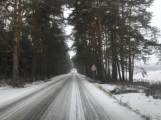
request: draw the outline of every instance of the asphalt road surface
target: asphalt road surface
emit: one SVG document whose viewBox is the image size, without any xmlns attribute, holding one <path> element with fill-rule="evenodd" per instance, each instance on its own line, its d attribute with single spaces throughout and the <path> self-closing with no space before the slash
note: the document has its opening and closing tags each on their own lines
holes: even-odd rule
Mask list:
<svg viewBox="0 0 161 120">
<path fill-rule="evenodd" d="M 108 101 L 103 98 L 100 97 L 99 90 L 92 84 L 86 81 L 81 75 L 75 74 L 69 74 L 67 75 L 58 79 L 49 83 L 52 83 L 48 85 L 23 97 L 9 103 L 0 108 L 0 120 L 143 120 L 140 116 L 133 112 L 121 106 L 113 100 Z M 107 97 L 106 93 L 105 95 L 104 93 L 105 98 Z M 93 86 L 93 87 L 90 88 L 90 86 Z M 111 99 L 113 98 L 108 98 Z M 131 119 L 128 118 L 130 117 Z"/>
</svg>

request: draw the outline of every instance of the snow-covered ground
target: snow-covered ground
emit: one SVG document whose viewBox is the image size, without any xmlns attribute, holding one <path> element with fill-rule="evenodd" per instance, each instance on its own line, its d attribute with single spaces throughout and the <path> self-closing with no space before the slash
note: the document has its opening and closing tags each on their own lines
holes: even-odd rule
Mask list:
<svg viewBox="0 0 161 120">
<path fill-rule="evenodd" d="M 54 78 L 49 82 L 46 82 L 46 83 L 42 81 L 31 83 L 33 84 L 28 84 L 24 86 L 26 87 L 22 88 L 13 88 L 9 86 L 1 87 L 0 88 L 0 107 L 5 105 L 13 101 L 17 101 L 16 100 L 28 95 L 31 93 L 41 89 L 42 88 L 43 88 L 48 85 L 52 83 L 53 80 L 55 80 L 55 81 L 64 77 L 65 76 L 67 75 L 61 75 L 63 76 L 58 76 Z"/>
<path fill-rule="evenodd" d="M 125 104 L 131 108 L 131 109 L 137 113 L 141 114 L 142 116 L 146 116 L 150 118 L 150 120 L 161 120 L 161 100 L 159 99 L 152 99 L 154 98 L 150 96 L 148 97 L 144 94 L 146 93 L 130 93 L 126 94 L 112 95 L 114 97 L 111 97 L 111 95 L 106 94 L 107 96 L 103 95 L 105 94 L 102 90 L 96 89 L 95 85 L 96 86 L 100 86 L 103 90 L 109 92 L 115 89 L 119 85 L 115 85 L 103 84 L 93 83 L 93 84 L 87 81 L 80 76 L 77 77 L 81 80 L 81 82 L 78 80 L 73 82 L 71 103 L 73 103 L 71 108 L 70 115 L 71 119 L 76 117 L 72 115 L 77 111 L 75 111 L 76 107 L 75 104 L 78 104 L 80 108 L 83 108 L 81 102 L 76 101 L 77 99 L 82 100 L 81 95 L 84 94 L 89 99 L 84 99 L 84 106 L 87 101 L 90 102 L 100 104 L 100 106 L 105 106 L 102 108 L 106 111 L 110 111 L 108 113 L 112 118 L 113 114 L 118 114 L 114 116 L 117 118 L 118 117 L 124 118 L 124 116 L 126 116 L 126 120 L 136 119 L 138 116 L 130 110 L 127 110 L 127 108 L 125 108 L 118 104 L 120 102 Z M 12 88 L 8 86 L 4 87 L 0 87 L 0 107 L 2 107 L 9 103 L 17 100 L 21 98 L 39 90 L 49 85 L 54 82 L 52 81 L 57 81 L 66 76 L 69 76 L 69 73 L 68 75 L 64 75 L 56 77 L 52 79 L 48 82 L 42 82 L 42 81 L 31 84 L 26 85 L 24 88 Z M 135 74 L 134 78 L 138 80 L 152 81 L 155 82 L 161 81 L 161 78 L 158 77 L 161 76 L 161 71 L 157 71 L 155 72 L 148 72 L 148 77 L 147 75 L 144 79 L 140 73 L 136 74 Z M 81 114 L 84 114 L 83 109 L 80 109 L 79 113 L 81 113 L 80 115 L 80 119 L 83 119 Z M 88 92 L 91 93 L 87 96 Z M 105 103 L 109 103 L 106 106 Z M 95 101 L 92 100 L 95 98 Z M 134 118 L 131 116 L 135 116 Z M 141 118 L 137 119 L 140 120 Z"/>
<path fill-rule="evenodd" d="M 54 78 L 50 81 L 45 83 L 41 83 L 36 85 L 32 85 L 28 87 L 24 88 L 16 89 L 1 89 L 0 91 L 2 95 L 0 99 L 0 118 L 1 120 L 5 119 L 10 120 L 16 119 L 17 120 L 37 119 L 41 118 L 43 120 L 54 120 L 52 119 L 59 120 L 144 120 L 141 116 L 123 106 L 119 104 L 119 102 L 99 89 L 93 84 L 89 82 L 83 77 L 78 74 L 69 74 L 66 76 L 61 76 Z M 14 104 L 10 104 L 3 106 L 5 101 L 10 101 Z M 19 98 L 26 98 L 16 102 L 12 101 Z M 22 96 L 30 94 L 27 98 Z"/>
<path fill-rule="evenodd" d="M 134 81 L 139 81 L 152 82 L 150 83 L 157 82 L 161 82 L 161 71 L 147 71 L 147 75 L 144 76 L 146 77 L 143 77 L 141 72 L 134 74 Z"/>
<path fill-rule="evenodd" d="M 135 111 L 139 112 L 142 115 L 144 115 L 150 118 L 150 120 L 161 120 L 161 100 L 159 99 L 152 99 L 154 98 L 150 96 L 148 97 L 144 94 L 146 93 L 130 93 L 128 94 L 114 95 L 117 100 L 119 100 L 119 101 L 124 103 L 129 106 Z"/>
<path fill-rule="evenodd" d="M 86 89 L 83 89 L 86 94 L 91 93 L 88 95 L 92 97 L 89 98 L 93 98 L 91 100 L 93 101 L 94 100 L 95 105 L 101 104 L 99 105 L 102 106 L 104 110 L 104 111 L 108 111 L 108 114 L 107 112 L 109 119 L 110 120 L 142 120 L 143 118 L 139 115 L 138 115 L 132 111 L 126 108 L 121 105 L 119 105 L 118 101 L 117 101 L 110 96 L 104 93 L 102 90 L 96 89 L 95 85 L 92 84 L 84 79 L 83 80 L 80 76 L 78 77 L 82 79 L 82 83 L 83 83 Z M 98 110 L 89 109 L 91 110 L 89 111 L 97 111 L 101 109 L 99 107 Z M 86 101 L 87 105 L 90 100 L 88 99 L 87 99 Z M 99 120 L 107 120 L 105 119 L 96 119 Z M 89 104 L 91 104 L 90 102 Z"/>
<path fill-rule="evenodd" d="M 130 107 L 133 111 L 137 112 L 142 115 L 150 118 L 150 120 L 161 120 L 161 99 L 155 99 L 151 96 L 147 97 L 145 93 L 141 92 L 139 93 L 130 93 L 115 95 L 113 93 L 113 97 L 114 97 L 120 102 Z M 153 83 L 161 82 L 161 71 L 150 71 L 146 73 L 149 75 L 144 77 L 143 77 L 141 73 L 138 73 L 134 75 L 135 82 L 138 81 L 143 81 Z M 104 90 L 110 93 L 110 91 L 113 91 L 116 87 L 120 87 L 118 85 L 102 84 L 95 83 L 95 85 L 100 87 Z"/>
<path fill-rule="evenodd" d="M 155 99 L 151 96 L 148 97 L 144 94 L 146 93 L 129 93 L 125 94 L 113 95 L 113 97 L 115 97 L 119 102 L 123 103 L 131 108 L 132 108 L 133 111 L 137 112 L 142 115 L 145 116 L 149 117 L 150 119 L 151 120 L 161 120 L 161 100 L 159 99 Z M 98 84 L 98 83 L 94 85 L 99 86 L 104 90 L 108 92 L 109 92 L 115 89 L 116 86 L 117 88 L 117 85 L 102 84 Z"/>
</svg>

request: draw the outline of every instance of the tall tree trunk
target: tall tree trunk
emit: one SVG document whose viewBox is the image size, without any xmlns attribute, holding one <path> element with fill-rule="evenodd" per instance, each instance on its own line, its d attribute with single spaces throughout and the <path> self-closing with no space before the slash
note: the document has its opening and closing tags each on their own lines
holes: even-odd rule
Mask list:
<svg viewBox="0 0 161 120">
<path fill-rule="evenodd" d="M 32 62 L 31 75 L 31 81 L 32 83 L 35 79 L 35 74 L 36 64 L 37 50 L 37 42 L 35 33 L 36 33 L 34 29 L 36 28 L 34 28 L 32 32 L 33 32 L 32 36 L 33 46 L 33 53 Z M 36 27 L 35 20 L 36 22 L 36 14 L 34 9 L 33 12 L 33 26 Z"/>
<path fill-rule="evenodd" d="M 3 52 L 4 54 L 3 50 L 4 51 L 2 47 L 1 50 L 1 71 L 0 72 L 1 78 L 3 74 L 2 70 L 3 72 L 3 55 L 4 57 Z"/>
<path fill-rule="evenodd" d="M 120 81 L 122 81 L 120 69 L 119 62 L 117 58 L 117 64 L 119 76 Z"/>
<path fill-rule="evenodd" d="M 127 79 L 128 75 L 128 56 L 126 59 L 126 80 L 129 80 Z"/>
<path fill-rule="evenodd" d="M 45 61 L 44 66 L 44 77 L 46 80 L 47 76 L 47 65 L 48 59 L 47 58 L 48 54 L 47 50 L 48 52 L 48 48 L 46 44 L 45 51 L 45 59 L 44 63 Z"/>
<path fill-rule="evenodd" d="M 31 77 L 31 81 L 32 83 L 35 79 L 35 75 L 36 63 L 36 58 L 37 54 L 36 56 L 37 52 L 37 48 L 36 43 L 33 43 L 33 53 L 32 64 Z"/>
<path fill-rule="evenodd" d="M 111 18 L 111 23 L 113 23 L 114 28 L 115 28 L 113 32 L 112 30 L 111 42 L 112 40 L 112 78 L 115 82 L 117 79 L 117 53 L 118 55 L 117 50 L 117 45 L 116 47 L 117 43 L 117 29 L 118 23 L 119 9 L 119 1 L 117 0 L 117 4 L 116 2 L 117 6 L 117 12 L 115 17 L 113 18 Z"/>
<path fill-rule="evenodd" d="M 132 73 L 131 60 L 131 46 L 129 42 L 129 82 L 132 82 Z"/>
<path fill-rule="evenodd" d="M 135 55 L 133 54 L 132 58 L 133 56 L 132 61 L 132 72 L 131 75 L 132 73 L 131 77 L 133 83 L 133 79 L 134 69 L 134 59 Z"/>
<path fill-rule="evenodd" d="M 121 58 L 121 62 L 122 76 L 122 81 L 125 81 L 125 74 L 124 70 L 125 72 L 124 65 L 124 57 L 123 50 L 124 52 L 123 46 L 123 42 L 124 28 L 124 5 L 123 3 L 122 6 L 122 21 L 121 28 L 122 26 L 122 30 L 121 34 L 122 32 L 121 37 L 121 42 L 120 40 L 121 44 L 120 53 Z M 124 0 L 122 2 L 124 3 Z"/>
<path fill-rule="evenodd" d="M 42 60 L 42 62 L 41 75 L 43 80 L 45 77 L 44 73 L 45 65 L 45 56 L 46 58 L 45 51 L 46 51 L 45 48 L 46 50 L 45 45 L 43 45 Z"/>
<path fill-rule="evenodd" d="M 116 66 L 117 61 L 116 48 L 116 36 L 114 35 L 116 35 L 113 31 L 112 35 L 112 39 L 111 37 L 112 43 L 112 78 L 115 82 L 117 79 L 117 64 Z"/>
<path fill-rule="evenodd" d="M 105 71 L 104 70 L 103 61 L 103 57 L 102 42 L 102 28 L 100 15 L 98 15 L 97 18 L 97 23 L 95 19 L 94 20 L 96 32 L 98 38 L 99 48 L 98 46 L 99 50 L 98 48 L 99 52 L 99 64 L 100 62 L 99 66 L 96 67 L 99 69 L 100 76 L 100 80 L 104 83 L 106 82 Z"/>
<path fill-rule="evenodd" d="M 19 34 L 18 30 L 15 30 L 14 36 L 13 49 L 13 74 L 12 72 L 13 76 L 13 86 L 17 86 L 18 84 L 19 70 L 18 66 L 19 68 L 19 52 L 18 54 L 19 46 Z"/>
<path fill-rule="evenodd" d="M 86 62 L 85 63 L 86 75 L 87 77 L 91 77 L 89 75 L 88 69 L 88 66 Z"/>
<path fill-rule="evenodd" d="M 14 29 L 14 33 L 13 48 L 13 71 L 12 69 L 13 73 L 12 72 L 13 76 L 13 84 L 14 86 L 18 86 L 19 82 L 18 80 L 19 76 L 19 45 L 20 31 L 22 30 L 18 29 Z M 14 18 L 13 20 L 15 25 L 19 25 L 20 24 L 22 20 L 21 15 L 21 0 L 15 0 L 14 9 Z"/>
<path fill-rule="evenodd" d="M 7 71 L 7 60 L 8 62 L 7 57 L 8 53 L 7 52 L 7 48 L 6 50 L 5 53 L 6 51 L 5 56 L 5 72 L 4 76 L 5 74 L 5 79 L 7 79 L 7 73 L 6 75 Z"/>
<path fill-rule="evenodd" d="M 91 40 L 91 45 L 93 49 L 92 48 L 92 53 L 91 57 L 92 55 L 91 59 L 92 57 L 91 62 L 92 60 L 91 67 L 94 63 L 97 67 L 99 65 L 95 64 L 98 63 L 97 54 L 96 50 L 97 52 L 96 40 L 97 39 L 95 39 L 93 34 L 94 34 L 91 26 L 90 31 L 91 36 L 92 42 Z M 92 78 L 92 72 L 90 67 L 90 74 Z M 95 75 L 95 78 L 99 76 Z"/>
<path fill-rule="evenodd" d="M 131 55 L 131 36 L 129 35 L 129 54 L 128 52 L 129 56 L 129 82 L 133 83 L 131 82 L 133 82 L 132 77 L 132 68 Z M 131 28 L 130 30 L 131 24 L 131 18 L 129 18 L 129 32 L 130 34 Z M 131 8 L 130 10 L 130 17 L 131 15 Z"/>
<path fill-rule="evenodd" d="M 108 73 L 108 77 L 111 81 L 111 77 L 110 72 L 111 74 L 110 67 L 110 62 L 109 51 L 108 52 L 108 69 L 107 67 L 108 70 L 107 75 Z"/>
</svg>

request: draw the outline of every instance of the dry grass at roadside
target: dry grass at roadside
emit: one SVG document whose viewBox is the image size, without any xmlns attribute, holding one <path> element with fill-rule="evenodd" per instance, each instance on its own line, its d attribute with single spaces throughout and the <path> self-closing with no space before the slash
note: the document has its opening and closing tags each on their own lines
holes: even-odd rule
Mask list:
<svg viewBox="0 0 161 120">
<path fill-rule="evenodd" d="M 146 91 L 145 89 L 146 95 L 147 96 L 151 96 L 149 95 L 153 96 L 154 99 L 161 99 L 161 83 L 157 83 L 150 85 Z"/>
</svg>

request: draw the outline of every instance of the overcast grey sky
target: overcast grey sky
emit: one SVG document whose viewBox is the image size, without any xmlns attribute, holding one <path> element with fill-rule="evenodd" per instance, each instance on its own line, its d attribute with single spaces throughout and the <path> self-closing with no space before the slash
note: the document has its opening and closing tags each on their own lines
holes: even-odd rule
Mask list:
<svg viewBox="0 0 161 120">
<path fill-rule="evenodd" d="M 152 11 L 154 16 L 152 20 L 152 24 L 155 25 L 156 25 L 161 28 L 161 22 L 160 24 L 161 18 L 161 0 L 155 0 L 153 4 L 149 10 Z"/>
<path fill-rule="evenodd" d="M 151 25 L 154 26 L 158 27 L 161 31 L 161 0 L 155 0 L 152 6 L 148 9 L 149 11 L 153 12 L 153 17 L 151 21 Z M 154 54 L 153 56 L 152 54 L 151 59 L 149 62 L 150 66 L 151 65 L 155 64 L 158 60 Z M 161 36 L 158 40 L 161 44 Z"/>
<path fill-rule="evenodd" d="M 153 12 L 153 17 L 151 23 L 152 26 L 155 26 L 161 29 L 161 0 L 155 0 L 153 4 L 153 6 L 150 6 L 152 7 L 148 10 L 152 12 Z M 160 41 L 161 43 L 161 39 L 159 39 Z"/>
</svg>

